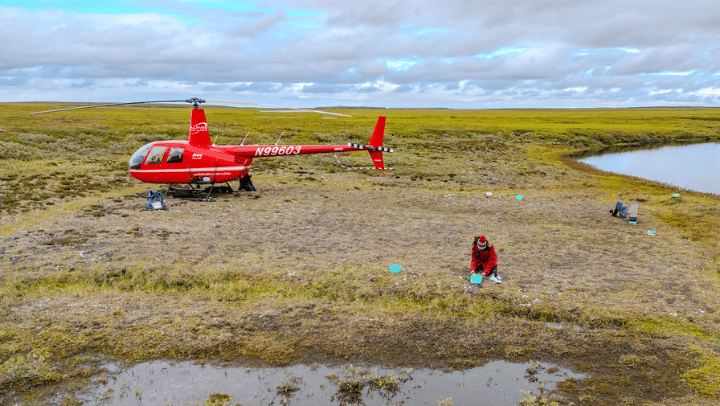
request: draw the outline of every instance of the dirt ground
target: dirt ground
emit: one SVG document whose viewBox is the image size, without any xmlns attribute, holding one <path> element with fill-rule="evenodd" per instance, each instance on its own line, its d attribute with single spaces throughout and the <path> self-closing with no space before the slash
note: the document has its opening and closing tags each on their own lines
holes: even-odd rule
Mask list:
<svg viewBox="0 0 720 406">
<path fill-rule="evenodd" d="M 145 351 L 137 359 L 150 357 L 203 358 L 250 363 L 361 361 L 378 364 L 465 368 L 493 359 L 549 360 L 592 376 L 588 379 L 560 384 L 565 404 L 646 404 L 654 402 L 669 404 L 692 394 L 685 386 L 671 393 L 657 389 L 678 384 L 680 375 L 691 368 L 687 338 L 680 336 L 655 337 L 622 329 L 623 320 L 667 316 L 715 329 L 716 293 L 702 279 L 703 250 L 641 210 L 639 225 L 608 215 L 615 202 L 591 190 L 448 191 L 431 189 L 405 179 L 360 177 L 343 173 L 285 182 L 282 178 L 254 178 L 258 191 L 217 197 L 213 203 L 166 199 L 167 211 L 144 211 L 145 200 L 135 197 L 102 200 L 83 210 L 52 218 L 0 239 L 3 278 L 22 272 L 26 278 L 40 278 L 59 269 L 70 269 L 70 273 L 112 276 L 137 267 L 166 272 L 165 279 L 182 280 L 183 272 L 208 273 L 241 272 L 301 285 L 340 269 L 365 281 L 369 297 L 380 298 L 400 289 L 419 296 L 438 286 L 467 294 L 467 298 L 510 308 L 503 316 L 456 317 L 385 307 L 368 309 L 348 298 L 293 301 L 273 294 L 253 302 L 253 307 L 233 301 L 176 292 L 165 293 L 97 288 L 14 302 L 7 314 L 28 330 L 49 331 L 62 330 L 74 338 L 89 340 L 86 348 L 132 360 L 136 351 Z M 468 283 L 472 236 L 489 235 L 498 253 L 502 285 Z M 542 321 L 555 318 L 566 326 L 561 329 L 548 328 Z M 391 264 L 401 264 L 402 273 L 389 274 Z M 649 228 L 658 231 L 655 237 L 647 236 Z M 179 274 L 166 273 L 175 266 Z"/>
<path fill-rule="evenodd" d="M 679 234 L 645 216 L 635 225 L 608 215 L 613 202 L 597 202 L 597 196 L 580 191 L 544 193 L 529 191 L 519 201 L 513 193 L 487 195 L 483 192 L 446 192 L 401 187 L 391 180 L 380 179 L 373 185 L 339 187 L 315 182 L 296 184 L 263 184 L 260 191 L 217 197 L 216 202 L 193 202 L 168 198 L 165 211 L 144 211 L 145 201 L 139 197 L 104 201 L 79 214 L 67 215 L 4 239 L 4 258 L 16 269 L 51 269 L 67 265 L 87 270 L 97 265 L 122 267 L 145 261 L 151 266 L 176 263 L 202 269 L 244 263 L 262 272 L 277 270 L 316 271 L 361 264 L 383 273 L 393 264 L 402 264 L 404 275 L 414 275 L 416 282 L 433 283 L 442 278 L 457 278 L 457 284 L 467 284 L 472 236 L 484 234 L 492 239 L 499 256 L 499 274 L 503 277 L 504 289 L 528 291 L 528 302 L 546 298 L 558 303 L 576 301 L 610 310 L 617 309 L 692 317 L 714 311 L 715 304 L 697 278 L 689 277 L 688 272 L 701 267 L 702 255 L 697 246 L 682 240 Z M 647 229 L 657 230 L 656 237 L 647 236 Z"/>
</svg>

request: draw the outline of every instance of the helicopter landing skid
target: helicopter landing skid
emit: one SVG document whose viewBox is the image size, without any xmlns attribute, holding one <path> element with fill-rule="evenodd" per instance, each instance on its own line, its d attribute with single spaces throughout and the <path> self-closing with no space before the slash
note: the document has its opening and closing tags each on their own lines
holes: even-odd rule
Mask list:
<svg viewBox="0 0 720 406">
<path fill-rule="evenodd" d="M 167 189 L 163 195 L 164 196 L 186 200 L 199 201 L 213 201 L 212 194 L 231 194 L 235 192 L 230 186 L 230 185 L 226 183 L 227 186 L 217 186 L 213 183 L 209 186 L 203 189 L 193 187 L 193 183 L 189 183 L 190 188 L 179 188 L 173 187 L 173 184 L 169 184 Z M 200 196 L 205 195 L 205 198 Z"/>
</svg>

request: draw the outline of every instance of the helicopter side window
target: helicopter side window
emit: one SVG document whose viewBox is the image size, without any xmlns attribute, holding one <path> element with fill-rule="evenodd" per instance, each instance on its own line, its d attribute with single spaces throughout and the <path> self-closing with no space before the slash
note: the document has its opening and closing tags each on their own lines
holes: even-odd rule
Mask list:
<svg viewBox="0 0 720 406">
<path fill-rule="evenodd" d="M 183 148 L 171 148 L 166 162 L 169 163 L 178 163 L 182 162 L 184 150 Z"/>
<path fill-rule="evenodd" d="M 145 163 L 146 165 L 153 164 L 160 164 L 164 155 L 167 150 L 167 147 L 163 147 L 157 146 L 159 147 L 153 147 L 148 155 Z"/>
</svg>

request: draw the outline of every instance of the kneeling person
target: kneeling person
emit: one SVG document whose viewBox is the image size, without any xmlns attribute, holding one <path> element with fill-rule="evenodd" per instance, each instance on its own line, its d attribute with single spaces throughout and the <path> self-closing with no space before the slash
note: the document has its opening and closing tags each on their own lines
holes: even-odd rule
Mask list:
<svg viewBox="0 0 720 406">
<path fill-rule="evenodd" d="M 472 251 L 471 273 L 475 274 L 479 273 L 496 283 L 501 283 L 501 279 L 497 274 L 497 256 L 495 252 L 494 247 L 485 236 L 479 236 L 474 239 Z"/>
</svg>

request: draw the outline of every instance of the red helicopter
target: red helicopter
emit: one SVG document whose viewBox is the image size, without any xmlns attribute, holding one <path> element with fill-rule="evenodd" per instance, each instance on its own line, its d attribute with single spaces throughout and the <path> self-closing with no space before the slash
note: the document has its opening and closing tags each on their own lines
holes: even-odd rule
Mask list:
<svg viewBox="0 0 720 406">
<path fill-rule="evenodd" d="M 208 201 L 213 190 L 228 193 L 233 191 L 230 186 L 217 188 L 216 184 L 239 179 L 239 190 L 256 191 L 248 173 L 253 160 L 257 158 L 345 152 L 367 150 L 374 164 L 374 168 L 349 168 L 339 164 L 347 169 L 376 169 L 382 172 L 394 169 L 384 167 L 383 152 L 393 153 L 393 149 L 382 147 L 386 117 L 380 116 L 368 145 L 352 143 L 345 145 L 276 145 L 236 145 L 216 146 L 211 141 L 204 110 L 198 107 L 207 100 L 196 98 L 184 100 L 152 101 L 95 105 L 39 112 L 35 114 L 108 106 L 150 103 L 186 102 L 193 104 L 188 141 L 156 141 L 144 145 L 133 154 L 129 163 L 130 175 L 143 182 L 169 185 L 163 196 L 170 192 L 179 192 L 193 196 L 202 189 L 195 189 L 200 185 L 209 185 L 205 190 L 208 194 L 204 200 Z M 343 115 L 316 110 L 293 109 L 296 110 L 338 115 Z M 178 184 L 187 184 L 191 189 L 177 189 L 172 186 Z M 218 103 L 257 104 L 234 102 L 216 102 Z"/>
</svg>

